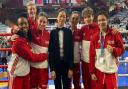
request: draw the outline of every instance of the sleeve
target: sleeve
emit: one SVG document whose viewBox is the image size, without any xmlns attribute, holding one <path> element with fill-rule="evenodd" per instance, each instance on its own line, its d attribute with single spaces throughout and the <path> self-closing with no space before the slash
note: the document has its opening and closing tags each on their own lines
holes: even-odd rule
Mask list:
<svg viewBox="0 0 128 89">
<path fill-rule="evenodd" d="M 81 61 L 82 55 L 82 38 L 83 34 L 81 29 L 79 29 L 79 34 L 78 34 L 80 38 L 79 41 L 80 45 L 79 43 L 79 49 L 80 59 Z"/>
<path fill-rule="evenodd" d="M 90 59 L 89 68 L 91 74 L 94 74 L 95 72 L 95 62 L 96 58 L 95 60 L 96 56 L 95 46 L 95 42 L 94 37 L 93 37 L 90 44 L 89 55 Z"/>
<path fill-rule="evenodd" d="M 70 47 L 70 52 L 69 65 L 69 69 L 73 69 L 74 65 L 74 49 L 73 42 L 73 38 L 71 30 L 68 31 L 70 31 L 69 34 L 70 41 L 69 42 L 70 46 L 69 49 Z"/>
<path fill-rule="evenodd" d="M 81 43 L 83 39 L 83 34 L 84 30 L 83 32 L 83 27 L 82 27 L 79 32 L 80 39 Z"/>
<path fill-rule="evenodd" d="M 48 47 L 49 54 L 49 59 L 48 63 L 49 61 L 50 70 L 53 71 L 54 71 L 55 68 L 54 63 L 55 65 L 54 61 L 54 57 L 55 59 L 54 55 L 54 51 L 55 53 L 54 48 L 54 33 L 55 32 L 51 31 L 50 35 L 49 48 Z"/>
<path fill-rule="evenodd" d="M 124 49 L 122 37 L 120 33 L 118 33 L 114 35 L 115 40 L 116 44 L 115 42 L 115 47 L 113 47 L 113 54 L 116 58 L 117 57 L 121 56 L 124 51 Z"/>
<path fill-rule="evenodd" d="M 17 41 L 13 44 L 12 49 L 14 52 L 15 52 L 21 57 L 29 61 L 36 62 L 41 62 L 45 60 L 46 60 L 48 55 L 45 53 L 35 54 L 32 52 L 30 47 L 24 42 L 20 41 Z"/>
</svg>

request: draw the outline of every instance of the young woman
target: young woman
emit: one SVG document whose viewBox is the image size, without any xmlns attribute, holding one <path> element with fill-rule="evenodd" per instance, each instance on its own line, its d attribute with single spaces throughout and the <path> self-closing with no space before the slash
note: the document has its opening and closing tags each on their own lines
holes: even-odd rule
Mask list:
<svg viewBox="0 0 128 89">
<path fill-rule="evenodd" d="M 90 46 L 90 65 L 89 63 L 90 67 L 91 78 L 94 82 L 95 80 L 96 86 L 92 89 L 118 89 L 117 83 L 117 73 L 116 75 L 118 68 L 118 59 L 117 57 L 121 56 L 122 52 L 123 54 L 124 48 L 122 38 L 120 33 L 119 32 L 113 35 L 112 33 L 113 29 L 108 26 L 108 14 L 107 16 L 106 12 L 100 12 L 98 15 L 97 20 L 99 28 L 99 32 L 94 35 L 93 34 L 92 40 Z"/>
<path fill-rule="evenodd" d="M 71 86 L 70 86 L 72 75 L 73 77 L 73 47 L 72 32 L 71 30 L 65 27 L 64 26 L 66 19 L 66 12 L 64 10 L 60 10 L 57 17 L 57 28 L 51 31 L 50 35 L 49 52 L 49 63 L 51 71 L 51 78 L 54 80 L 55 88 L 56 89 L 70 89 Z M 63 85 L 63 88 L 62 87 Z"/>
<path fill-rule="evenodd" d="M 47 57 L 47 54 L 45 53 L 35 54 L 33 53 L 29 44 L 29 40 L 31 40 L 30 33 L 28 29 L 29 29 L 28 23 L 26 18 L 22 17 L 18 19 L 18 27 L 19 29 L 16 34 L 19 36 L 13 43 L 12 48 L 12 56 L 10 61 L 8 65 L 8 70 L 11 78 L 12 77 L 13 77 L 12 88 L 13 89 L 30 89 L 30 78 L 29 74 L 30 70 L 30 62 L 28 61 L 37 62 L 45 61 Z"/>
<path fill-rule="evenodd" d="M 34 29 L 31 29 L 32 35 L 32 39 L 31 46 L 33 50 L 34 53 L 44 53 L 48 54 L 48 50 L 49 42 L 50 35 L 48 31 L 46 30 L 47 20 L 47 15 L 43 12 L 39 13 L 39 14 L 37 18 L 37 26 L 34 27 Z M 46 60 L 42 62 L 35 63 L 31 62 L 31 69 L 30 76 L 31 88 L 34 88 L 47 89 L 48 85 L 48 57 L 47 60 Z"/>
</svg>

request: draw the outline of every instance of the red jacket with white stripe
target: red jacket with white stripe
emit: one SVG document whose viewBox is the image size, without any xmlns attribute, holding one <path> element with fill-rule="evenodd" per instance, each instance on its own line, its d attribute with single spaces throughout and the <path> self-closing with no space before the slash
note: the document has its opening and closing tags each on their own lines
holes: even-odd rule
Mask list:
<svg viewBox="0 0 128 89">
<path fill-rule="evenodd" d="M 32 34 L 32 41 L 31 46 L 34 53 L 48 53 L 48 48 L 50 36 L 49 32 L 45 29 L 46 30 L 41 31 L 37 30 L 37 22 L 36 22 L 32 24 L 30 23 L 32 23 L 30 19 L 29 21 Z M 31 66 L 37 68 L 48 68 L 48 60 L 43 61 L 45 62 L 33 63 L 31 63 Z"/>
<path fill-rule="evenodd" d="M 80 61 L 80 51 L 81 39 L 82 41 L 80 34 L 81 36 L 80 29 L 77 29 L 73 31 L 73 35 L 74 47 L 74 63 L 79 63 Z"/>
<path fill-rule="evenodd" d="M 90 54 L 89 52 L 90 58 L 90 65 L 89 63 L 90 72 L 91 74 L 95 73 L 95 69 L 97 69 L 101 71 L 102 72 L 111 74 L 112 73 L 116 73 L 118 69 L 117 63 L 118 61 L 117 57 L 121 56 L 121 54 L 122 54 L 124 50 L 122 38 L 120 33 L 117 33 L 113 35 L 112 33 L 112 29 L 110 27 L 109 29 L 108 27 L 107 32 L 105 37 L 102 36 L 103 41 L 104 45 L 104 56 L 101 56 L 101 51 L 102 53 L 101 49 L 100 38 L 100 32 L 99 32 L 94 35 L 93 34 L 92 40 L 90 46 Z M 107 48 L 106 50 L 107 45 L 109 45 L 113 47 L 113 51 L 112 53 L 108 52 Z"/>
<path fill-rule="evenodd" d="M 93 34 L 97 33 L 98 31 L 99 33 L 99 28 L 97 24 L 95 23 L 91 23 L 93 24 L 83 26 L 81 29 L 81 33 L 82 43 L 82 60 L 85 62 L 89 63 L 89 54 L 90 42 Z"/>
<path fill-rule="evenodd" d="M 18 37 L 20 38 L 15 39 L 17 40 L 13 42 L 12 49 L 12 56 L 10 61 L 8 65 L 8 70 L 12 77 L 13 76 L 23 76 L 27 75 L 30 71 L 30 65 L 29 61 L 35 62 L 39 62 L 44 61 L 46 60 L 48 55 L 44 53 L 38 54 L 34 54 L 31 50 L 30 44 L 28 42 L 26 38 Z"/>
</svg>

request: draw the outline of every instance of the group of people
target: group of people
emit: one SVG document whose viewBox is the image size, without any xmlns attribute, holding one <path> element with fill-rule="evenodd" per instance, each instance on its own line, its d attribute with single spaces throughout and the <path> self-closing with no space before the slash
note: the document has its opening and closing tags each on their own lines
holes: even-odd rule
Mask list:
<svg viewBox="0 0 128 89">
<path fill-rule="evenodd" d="M 18 18 L 17 25 L 18 29 L 16 28 L 16 32 L 12 34 L 15 34 L 11 37 L 12 43 L 12 55 L 11 60 L 8 64 L 8 70 L 11 78 L 13 78 L 12 85 L 12 89 L 48 89 L 48 82 L 49 78 L 48 67 L 50 67 L 50 76 L 54 81 L 55 89 L 71 89 L 71 81 L 73 78 L 74 89 L 81 89 L 80 80 L 81 73 L 80 70 L 80 64 L 82 69 L 82 78 L 84 89 L 117 89 L 117 79 L 118 61 L 117 57 L 121 56 L 124 50 L 123 43 L 121 35 L 117 30 L 113 29 L 108 26 L 108 16 L 106 12 L 102 12 L 98 13 L 97 18 L 97 23 L 93 22 L 94 17 L 93 10 L 89 7 L 85 8 L 82 12 L 82 14 L 85 24 L 81 29 L 77 29 L 77 25 L 80 19 L 80 15 L 77 11 L 73 11 L 70 17 L 70 22 L 71 24 L 70 29 L 64 26 L 66 19 L 66 12 L 63 8 L 59 10 L 57 16 L 57 27 L 49 33 L 46 29 L 47 21 L 48 17 L 44 12 L 40 12 L 37 16 L 37 11 L 36 6 L 33 2 L 29 2 L 27 5 L 28 18 L 22 17 Z"/>
</svg>

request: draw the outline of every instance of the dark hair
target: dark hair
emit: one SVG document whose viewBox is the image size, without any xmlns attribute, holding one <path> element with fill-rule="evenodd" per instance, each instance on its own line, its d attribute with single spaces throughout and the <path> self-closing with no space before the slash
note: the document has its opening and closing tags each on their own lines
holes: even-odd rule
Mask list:
<svg viewBox="0 0 128 89">
<path fill-rule="evenodd" d="M 89 15 L 93 15 L 93 13 L 94 13 L 92 8 L 91 7 L 87 7 L 83 9 L 82 12 L 82 17 L 88 16 Z"/>
<path fill-rule="evenodd" d="M 24 30 L 23 29 L 19 29 L 16 34 L 20 36 L 20 37 L 27 38 L 27 32 Z"/>
<path fill-rule="evenodd" d="M 74 14 L 79 14 L 79 12 L 77 11 L 72 11 L 71 15 Z"/>
<path fill-rule="evenodd" d="M 26 12 L 23 12 L 19 15 L 19 19 L 21 17 L 28 18 L 28 17 Z"/>
<path fill-rule="evenodd" d="M 30 28 L 27 33 L 24 29 L 19 29 L 21 30 L 17 30 L 19 31 L 15 34 L 20 35 L 18 36 L 28 39 L 31 43 L 32 39 L 32 34 Z"/>
<path fill-rule="evenodd" d="M 70 21 L 73 14 L 78 14 L 80 20 L 80 15 L 78 11 L 72 11 L 71 15 L 70 16 Z"/>
<path fill-rule="evenodd" d="M 30 43 L 32 40 L 32 33 L 30 29 L 29 29 L 27 33 L 27 38 L 29 41 Z"/>
<path fill-rule="evenodd" d="M 65 12 L 67 11 L 63 8 L 61 8 L 57 11 L 57 15 L 58 17 L 59 13 L 63 11 Z"/>
<path fill-rule="evenodd" d="M 97 19 L 99 15 L 104 15 L 108 20 L 109 18 L 109 14 L 108 13 L 110 12 L 106 11 L 102 11 L 104 10 L 100 11 L 101 12 L 97 13 Z"/>
<path fill-rule="evenodd" d="M 48 20 L 48 15 L 44 12 L 40 12 L 38 15 L 38 17 L 43 16 L 47 18 Z"/>
</svg>

